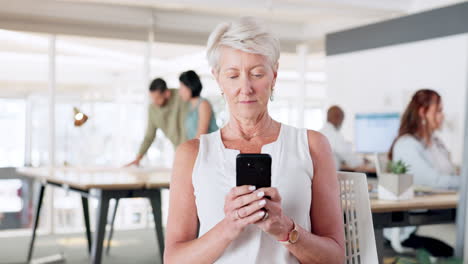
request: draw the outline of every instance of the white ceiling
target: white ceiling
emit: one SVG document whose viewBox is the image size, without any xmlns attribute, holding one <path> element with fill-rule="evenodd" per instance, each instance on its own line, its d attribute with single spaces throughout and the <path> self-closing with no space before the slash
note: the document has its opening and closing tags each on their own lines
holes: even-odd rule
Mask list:
<svg viewBox="0 0 468 264">
<path fill-rule="evenodd" d="M 0 64 L 0 94 L 13 94 L 44 90 L 47 86 L 47 63 L 48 33 L 59 33 L 57 47 L 59 74 L 59 89 L 70 91 L 91 90 L 98 86 L 111 93 L 115 90 L 115 86 L 136 85 L 143 86 L 142 82 L 134 85 L 136 79 L 143 80 L 143 58 L 146 51 L 146 41 L 150 28 L 154 30 L 156 43 L 152 48 L 152 76 L 167 74 L 173 78 L 186 69 L 194 69 L 204 74 L 210 74 L 204 56 L 204 45 L 211 30 L 220 22 L 247 15 L 259 17 L 267 21 L 271 28 L 280 39 L 283 51 L 280 62 L 280 70 L 285 72 L 284 76 L 293 76 L 299 64 L 295 51 L 297 44 L 308 43 L 311 54 L 308 58 L 308 71 L 323 73 L 325 65 L 324 50 L 324 36 L 328 33 L 464 1 L 456 0 L 235 0 L 64 0 L 0 0 L 0 60 L 5 63 Z M 29 31 L 24 33 L 15 31 Z"/>
<path fill-rule="evenodd" d="M 6 29 L 74 34 L 101 37 L 113 37 L 136 40 L 146 40 L 149 28 L 154 27 L 156 41 L 197 45 L 204 45 L 211 30 L 220 22 L 240 16 L 256 16 L 268 21 L 272 29 L 279 36 L 284 51 L 294 52 L 297 44 L 303 42 L 310 44 L 310 49 L 315 52 L 322 52 L 324 35 L 331 32 L 388 19 L 419 11 L 456 3 L 464 0 L 235 0 L 102 0 L 0 0 L 2 7 L 0 11 L 0 26 Z"/>
</svg>

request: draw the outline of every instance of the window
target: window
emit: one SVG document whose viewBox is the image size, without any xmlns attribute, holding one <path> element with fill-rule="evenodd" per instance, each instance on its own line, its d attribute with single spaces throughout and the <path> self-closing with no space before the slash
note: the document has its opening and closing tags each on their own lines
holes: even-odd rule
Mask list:
<svg viewBox="0 0 468 264">
<path fill-rule="evenodd" d="M 0 99 L 0 167 L 16 167 L 24 165 L 25 147 L 25 104 L 23 99 Z"/>
<path fill-rule="evenodd" d="M 304 126 L 308 129 L 316 130 L 320 130 L 323 126 L 324 122 L 324 112 L 322 108 L 316 107 L 307 107 L 305 108 L 304 119 Z"/>
</svg>

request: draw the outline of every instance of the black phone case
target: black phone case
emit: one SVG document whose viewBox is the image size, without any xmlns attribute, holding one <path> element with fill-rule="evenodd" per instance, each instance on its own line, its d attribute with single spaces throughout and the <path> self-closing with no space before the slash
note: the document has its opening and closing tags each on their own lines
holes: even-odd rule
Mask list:
<svg viewBox="0 0 468 264">
<path fill-rule="evenodd" d="M 270 154 L 238 154 L 236 158 L 236 186 L 249 185 L 253 185 L 257 188 L 267 187 L 271 187 L 271 168 L 272 160 Z"/>
</svg>

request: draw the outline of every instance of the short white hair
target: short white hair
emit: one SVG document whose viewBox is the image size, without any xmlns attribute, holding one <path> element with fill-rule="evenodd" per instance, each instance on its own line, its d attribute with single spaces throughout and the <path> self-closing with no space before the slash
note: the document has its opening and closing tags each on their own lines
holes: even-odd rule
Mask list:
<svg viewBox="0 0 468 264">
<path fill-rule="evenodd" d="M 207 59 L 209 64 L 212 69 L 218 70 L 219 65 L 218 64 L 220 56 L 220 48 L 224 46 L 250 53 L 259 54 L 265 56 L 273 68 L 277 65 L 280 55 L 280 44 L 278 39 L 273 35 L 262 21 L 252 17 L 242 17 L 239 19 L 234 21 L 221 23 L 215 28 L 208 38 L 207 47 Z"/>
</svg>

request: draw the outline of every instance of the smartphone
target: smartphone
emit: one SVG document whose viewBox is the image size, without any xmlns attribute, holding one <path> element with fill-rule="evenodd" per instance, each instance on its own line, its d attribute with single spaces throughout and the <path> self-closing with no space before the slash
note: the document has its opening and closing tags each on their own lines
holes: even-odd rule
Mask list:
<svg viewBox="0 0 468 264">
<path fill-rule="evenodd" d="M 249 185 L 253 185 L 257 187 L 255 188 L 271 187 L 271 168 L 272 160 L 270 154 L 238 154 L 236 158 L 236 186 Z"/>
</svg>

